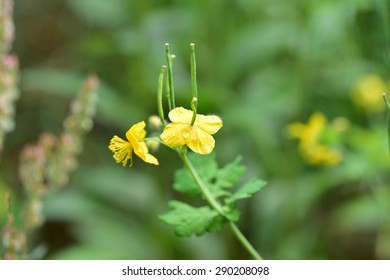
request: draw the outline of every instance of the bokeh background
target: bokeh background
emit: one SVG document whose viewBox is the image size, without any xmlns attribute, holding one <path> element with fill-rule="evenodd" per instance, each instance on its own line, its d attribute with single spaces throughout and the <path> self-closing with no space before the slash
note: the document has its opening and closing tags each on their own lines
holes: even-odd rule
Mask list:
<svg viewBox="0 0 390 280">
<path fill-rule="evenodd" d="M 239 226 L 265 259 L 390 259 L 390 171 L 385 108 L 381 93 L 389 87 L 390 20 L 389 2 L 385 0 L 276 0 L 216 1 L 46 0 L 16 0 L 14 13 L 16 36 L 12 52 L 19 56 L 21 71 L 21 96 L 16 105 L 15 130 L 7 136 L 0 166 L 0 229 L 6 222 L 5 192 L 11 191 L 15 201 L 13 208 L 23 208 L 24 196 L 17 170 L 21 151 L 26 144 L 37 141 L 42 132 L 60 133 L 71 100 L 79 90 L 86 75 L 94 72 L 100 79 L 98 107 L 93 129 L 86 138 L 77 171 L 73 172 L 67 186 L 50 194 L 45 201 L 46 222 L 31 238 L 32 258 L 57 259 L 245 259 L 249 257 L 226 227 L 223 232 L 183 239 L 175 236 L 172 228 L 160 221 L 157 216 L 167 211 L 167 201 L 178 196 L 171 188 L 175 171 L 182 166 L 178 156 L 164 147 L 153 153 L 161 162 L 158 167 L 149 165 L 136 158 L 132 168 L 117 165 L 107 147 L 112 135 L 123 136 L 131 125 L 156 113 L 156 87 L 161 65 L 165 63 L 164 43 L 169 42 L 175 56 L 174 75 L 178 105 L 189 107 L 191 92 L 189 56 L 189 44 L 195 42 L 198 69 L 199 113 L 217 113 L 224 121 L 224 127 L 215 135 L 217 159 L 222 166 L 241 154 L 248 169 L 247 178 L 255 175 L 267 181 L 269 185 L 253 198 L 239 203 L 242 214 Z M 306 125 L 314 112 L 321 112 L 328 120 L 325 126 L 332 130 L 331 121 L 342 116 L 345 125 L 336 137 L 317 139 L 340 153 L 342 159 L 332 164 L 312 164 L 306 160 L 299 140 L 289 135 L 288 125 L 299 123 Z"/>
</svg>

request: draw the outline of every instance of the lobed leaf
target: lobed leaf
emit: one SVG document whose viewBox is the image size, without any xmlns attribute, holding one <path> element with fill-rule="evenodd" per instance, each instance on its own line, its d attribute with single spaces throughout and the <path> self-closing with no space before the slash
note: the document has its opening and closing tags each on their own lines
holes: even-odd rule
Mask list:
<svg viewBox="0 0 390 280">
<path fill-rule="evenodd" d="M 239 182 L 246 169 L 241 163 L 241 156 L 239 156 L 232 162 L 219 169 L 216 162 L 214 153 L 207 155 L 190 154 L 189 159 L 215 198 L 218 198 L 224 196 L 229 196 L 230 192 L 225 190 L 232 187 Z M 199 189 L 187 168 L 184 167 L 175 173 L 175 181 L 173 187 L 178 192 L 191 196 L 201 195 Z"/>
<path fill-rule="evenodd" d="M 242 176 L 246 171 L 246 167 L 240 164 L 242 158 L 241 156 L 237 156 L 235 160 L 228 164 L 223 167 L 224 168 L 219 169 L 216 175 L 216 181 L 215 185 L 219 188 L 230 188 L 240 181 Z"/>
<path fill-rule="evenodd" d="M 181 237 L 188 237 L 194 234 L 198 236 L 208 232 L 216 231 L 222 229 L 225 220 L 214 210 L 207 206 L 198 208 L 193 207 L 185 203 L 178 201 L 170 201 L 169 204 L 170 211 L 168 213 L 158 216 L 161 220 L 170 225 L 174 226 L 175 234 Z"/>
<path fill-rule="evenodd" d="M 239 182 L 246 169 L 241 163 L 241 155 L 230 163 L 221 168 L 218 168 L 214 154 L 206 155 L 190 154 L 189 159 L 215 199 L 225 197 L 223 208 L 224 215 L 223 217 L 209 207 L 195 208 L 183 203 L 175 201 L 170 203 L 171 211 L 160 217 L 163 221 L 174 226 L 176 234 L 180 236 L 189 236 L 193 234 L 200 235 L 207 231 L 216 231 L 221 229 L 227 220 L 235 222 L 239 220 L 240 214 L 236 207 L 236 201 L 251 197 L 265 186 L 266 182 L 256 178 L 252 178 L 240 188 L 232 194 L 228 190 Z M 185 167 L 175 172 L 175 178 L 174 189 L 184 194 L 192 196 L 200 196 L 201 193 L 197 185 L 190 172 Z"/>
<path fill-rule="evenodd" d="M 266 182 L 255 177 L 251 179 L 240 188 L 238 190 L 225 200 L 226 205 L 227 204 L 231 204 L 237 201 L 238 200 L 247 198 L 251 197 L 256 193 L 260 191 L 266 184 Z"/>
<path fill-rule="evenodd" d="M 217 164 L 215 160 L 214 152 L 208 155 L 200 155 L 193 153 L 188 155 L 190 161 L 201 177 L 205 183 L 210 182 L 213 178 L 218 170 Z M 175 176 L 173 187 L 176 191 L 191 196 L 201 195 L 198 187 L 192 176 L 186 167 L 184 167 L 176 171 Z"/>
<path fill-rule="evenodd" d="M 226 218 L 230 221 L 231 221 L 235 222 L 239 220 L 241 212 L 236 209 L 236 206 L 233 202 L 232 204 L 226 205 L 223 206 L 223 211 L 225 215 L 225 219 Z"/>
</svg>

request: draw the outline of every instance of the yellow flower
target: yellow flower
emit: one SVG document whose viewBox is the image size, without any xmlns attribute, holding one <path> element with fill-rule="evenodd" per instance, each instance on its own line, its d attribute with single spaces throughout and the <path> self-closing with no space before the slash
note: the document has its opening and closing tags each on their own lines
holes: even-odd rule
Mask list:
<svg viewBox="0 0 390 280">
<path fill-rule="evenodd" d="M 298 123 L 294 123 L 288 126 L 288 133 L 292 136 L 301 140 L 301 145 L 305 147 L 309 147 L 317 143 L 321 134 L 324 130 L 327 122 L 326 117 L 321 112 L 316 112 L 310 116 L 310 118 L 307 124 Z"/>
<path fill-rule="evenodd" d="M 342 157 L 340 151 L 333 149 L 321 144 L 318 144 L 304 150 L 301 149 L 302 154 L 304 158 L 309 164 L 313 165 L 332 166 L 337 164 L 341 161 Z"/>
<path fill-rule="evenodd" d="M 347 120 L 338 117 L 329 127 L 326 117 L 321 112 L 317 112 L 312 114 L 307 124 L 299 123 L 294 123 L 288 126 L 287 131 L 290 136 L 299 139 L 299 150 L 306 162 L 313 165 L 317 165 L 330 166 L 338 164 L 342 158 L 341 152 L 322 143 L 323 142 L 327 132 L 333 132 L 337 133 L 345 130 L 348 125 Z M 333 131 L 326 131 L 331 130 Z"/>
<path fill-rule="evenodd" d="M 375 74 L 367 74 L 359 79 L 352 91 L 352 99 L 355 104 L 366 111 L 373 113 L 378 112 L 382 112 L 385 108 L 383 101 L 382 93 L 386 92 L 388 91 L 388 87 L 383 79 L 379 76 Z"/>
<path fill-rule="evenodd" d="M 145 142 L 143 140 L 146 135 L 145 127 L 146 125 L 144 121 L 142 121 L 132 126 L 126 133 L 127 141 L 115 135 L 111 140 L 108 148 L 115 154 L 113 156 L 117 163 L 122 163 L 125 167 L 130 160 L 130 166 L 132 166 L 132 152 L 133 152 L 144 161 L 148 163 L 158 165 L 158 161 L 153 155 L 149 154 L 149 152 Z"/>
<path fill-rule="evenodd" d="M 171 121 L 171 123 L 166 126 L 163 132 L 160 136 L 164 143 L 170 146 L 179 146 L 188 145 L 189 148 L 196 153 L 203 154 L 207 154 L 211 153 L 215 145 L 215 140 L 211 135 L 216 133 L 222 126 L 222 120 L 217 116 L 207 116 L 200 114 L 196 114 L 196 119 L 193 125 L 191 125 L 193 114 L 193 112 L 182 107 L 177 107 L 169 112 L 168 116 Z"/>
</svg>

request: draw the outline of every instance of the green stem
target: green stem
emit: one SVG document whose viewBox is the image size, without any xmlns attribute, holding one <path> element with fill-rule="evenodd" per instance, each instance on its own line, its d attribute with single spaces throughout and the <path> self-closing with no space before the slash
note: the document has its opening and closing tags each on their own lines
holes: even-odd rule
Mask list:
<svg viewBox="0 0 390 280">
<path fill-rule="evenodd" d="M 224 212 L 222 207 L 218 201 L 214 197 L 209 190 L 188 158 L 186 152 L 179 153 L 179 154 L 198 186 L 200 190 L 206 199 L 208 203 L 212 206 L 213 209 L 217 211 L 217 212 L 228 220 Z M 234 222 L 229 220 L 229 224 L 234 234 L 239 241 L 252 257 L 257 260 L 262 260 L 262 257 L 260 255 L 242 233 L 239 229 Z"/>
<path fill-rule="evenodd" d="M 225 215 L 221 206 L 216 200 L 211 193 L 200 177 L 198 173 L 189 160 L 187 156 L 186 152 L 180 154 L 181 157 L 192 176 L 197 184 L 200 190 L 210 205 L 221 215 L 225 217 Z"/>
<path fill-rule="evenodd" d="M 168 101 L 168 106 L 170 112 L 173 108 L 171 103 L 170 94 L 169 78 L 167 74 L 166 77 L 166 97 Z"/>
<path fill-rule="evenodd" d="M 194 96 L 191 102 L 191 108 L 193 112 L 193 114 L 191 122 L 191 126 L 194 125 L 195 121 L 196 121 L 197 111 L 196 107 L 197 103 L 197 98 L 195 97 Z"/>
<path fill-rule="evenodd" d="M 158 79 L 157 96 L 157 106 L 159 117 L 164 128 L 165 126 L 164 113 L 163 109 L 162 98 L 163 84 L 164 74 L 166 70 L 166 66 L 164 64 L 163 66 Z"/>
<path fill-rule="evenodd" d="M 387 94 L 386 93 L 382 93 L 383 98 L 388 111 L 390 111 L 390 102 L 387 97 Z"/>
<path fill-rule="evenodd" d="M 195 49 L 195 44 L 193 43 L 192 42 L 190 46 L 191 48 L 191 60 L 190 58 L 191 66 L 191 77 L 192 93 L 192 97 L 197 99 L 197 89 L 196 72 L 196 68 Z"/>
<path fill-rule="evenodd" d="M 257 260 L 264 260 L 256 250 L 246 238 L 239 229 L 234 222 L 230 221 L 229 220 L 229 224 L 232 230 L 236 237 L 247 251 L 248 251 L 253 258 Z"/>
<path fill-rule="evenodd" d="M 170 104 L 172 108 L 169 108 L 171 111 L 174 107 L 175 109 L 175 97 L 174 88 L 173 77 L 172 62 L 173 58 L 170 52 L 170 47 L 168 43 L 165 44 L 166 50 L 166 55 L 168 71 L 168 75 L 169 95 Z"/>
</svg>

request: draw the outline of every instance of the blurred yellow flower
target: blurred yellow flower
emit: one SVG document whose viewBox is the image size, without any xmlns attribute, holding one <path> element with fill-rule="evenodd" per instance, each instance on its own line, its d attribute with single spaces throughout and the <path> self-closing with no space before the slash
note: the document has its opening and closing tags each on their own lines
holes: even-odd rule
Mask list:
<svg viewBox="0 0 390 280">
<path fill-rule="evenodd" d="M 382 112 L 385 108 L 383 101 L 382 93 L 388 92 L 388 87 L 384 80 L 379 76 L 375 74 L 367 74 L 359 79 L 354 87 L 352 91 L 352 99 L 355 104 L 367 112 L 372 113 L 378 112 Z"/>
<path fill-rule="evenodd" d="M 290 136 L 299 139 L 299 150 L 306 162 L 313 165 L 331 166 L 338 164 L 342 158 L 341 152 L 330 147 L 321 142 L 325 136 L 327 130 L 332 129 L 336 132 L 344 131 L 348 125 L 348 121 L 343 118 L 336 118 L 333 124 L 329 125 L 325 115 L 319 112 L 316 112 L 311 115 L 307 124 L 300 123 L 296 122 L 288 126 L 287 131 Z"/>
<path fill-rule="evenodd" d="M 211 135 L 216 133 L 222 126 L 222 120 L 217 116 L 207 116 L 200 114 L 196 114 L 196 120 L 192 126 L 191 123 L 193 115 L 193 111 L 181 107 L 177 107 L 169 112 L 168 116 L 171 122 L 171 123 L 166 126 L 163 132 L 160 136 L 163 142 L 170 146 L 179 146 L 188 145 L 189 148 L 196 153 L 201 154 L 207 154 L 211 153 L 215 145 L 215 140 Z"/>
<path fill-rule="evenodd" d="M 316 144 L 327 123 L 326 117 L 320 112 L 315 112 L 317 113 L 312 114 L 307 124 L 297 122 L 292 124 L 288 126 L 288 133 L 292 136 L 299 139 L 301 147 L 310 147 Z"/>
<path fill-rule="evenodd" d="M 111 140 L 108 148 L 115 154 L 113 156 L 117 163 L 122 163 L 125 167 L 130 160 L 130 167 L 133 164 L 132 159 L 132 152 L 133 152 L 144 161 L 151 164 L 158 165 L 158 161 L 153 155 L 149 154 L 149 152 L 146 144 L 143 140 L 146 135 L 145 127 L 146 125 L 144 121 L 142 121 L 132 126 L 126 133 L 127 141 L 115 135 Z"/>
<path fill-rule="evenodd" d="M 301 149 L 302 154 L 307 162 L 312 165 L 331 166 L 337 165 L 341 160 L 342 158 L 340 151 L 333 149 L 321 144 L 317 144 L 303 150 Z"/>
</svg>

